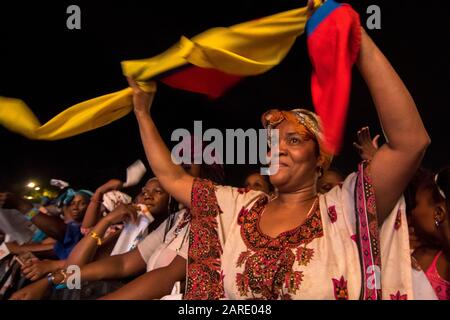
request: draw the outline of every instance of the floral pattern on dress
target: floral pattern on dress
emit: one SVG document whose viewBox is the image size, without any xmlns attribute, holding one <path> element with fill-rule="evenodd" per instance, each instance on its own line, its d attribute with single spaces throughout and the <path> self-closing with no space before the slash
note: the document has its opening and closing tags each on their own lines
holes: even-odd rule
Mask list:
<svg viewBox="0 0 450 320">
<path fill-rule="evenodd" d="M 328 214 L 330 218 L 330 220 L 333 224 L 334 223 L 337 221 L 337 214 L 335 206 L 333 205 L 328 208 Z"/>
<path fill-rule="evenodd" d="M 316 238 L 323 236 L 323 228 L 318 203 L 316 202 L 312 211 L 303 224 L 292 230 L 285 232 L 274 238 L 268 236 L 262 233 L 259 228 L 259 220 L 263 210 L 269 201 L 264 195 L 256 202 L 251 210 L 242 209 L 238 218 L 238 222 L 241 227 L 241 236 L 248 250 L 241 253 L 237 262 L 237 267 L 245 266 L 243 272 L 236 275 L 236 284 L 241 296 L 253 299 L 292 299 L 291 295 L 296 293 L 300 288 L 303 277 L 303 271 L 293 271 L 294 264 L 297 260 L 299 265 L 306 266 L 311 260 L 314 254 L 314 250 L 306 248 L 306 245 Z"/>
<path fill-rule="evenodd" d="M 224 297 L 223 275 L 221 268 L 221 261 L 222 247 L 220 243 L 218 232 L 218 226 L 216 216 L 221 213 L 215 194 L 215 185 L 210 181 L 206 180 L 196 179 L 193 184 L 192 190 L 191 209 L 191 221 L 189 237 L 189 252 L 187 272 L 187 281 L 185 299 L 190 300 L 215 299 L 219 299 Z"/>
<path fill-rule="evenodd" d="M 298 247 L 296 251 L 296 260 L 298 261 L 299 265 L 306 266 L 307 266 L 313 257 L 314 255 L 314 250 L 309 248 L 306 248 L 306 246 L 304 247 Z"/>
<path fill-rule="evenodd" d="M 333 282 L 335 299 L 338 300 L 347 300 L 349 299 L 347 282 L 342 275 L 341 278 L 339 280 L 333 278 L 332 281 Z"/>
<path fill-rule="evenodd" d="M 398 290 L 396 294 L 390 294 L 390 299 L 393 300 L 408 300 L 407 298 L 407 294 L 401 294 Z"/>
</svg>

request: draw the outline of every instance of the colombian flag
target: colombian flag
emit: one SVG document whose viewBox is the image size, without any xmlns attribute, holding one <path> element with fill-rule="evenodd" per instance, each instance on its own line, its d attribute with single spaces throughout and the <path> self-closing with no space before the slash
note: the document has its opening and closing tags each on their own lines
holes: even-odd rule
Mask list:
<svg viewBox="0 0 450 320">
<path fill-rule="evenodd" d="M 190 39 L 183 37 L 175 45 L 159 55 L 147 59 L 121 62 L 124 75 L 135 79 L 144 91 L 154 90 L 154 86 L 148 85 L 150 81 L 159 81 L 176 88 L 204 94 L 215 99 L 223 94 L 243 77 L 261 74 L 278 65 L 287 54 L 298 36 L 303 34 L 308 17 L 308 8 L 304 7 L 228 27 L 214 28 L 206 31 Z M 108 124 L 124 116 L 132 111 L 132 88 L 128 88 L 77 104 L 60 113 L 43 125 L 39 123 L 38 119 L 22 100 L 0 97 L 0 124 L 10 130 L 23 135 L 31 139 L 52 140 L 62 139 L 86 132 Z M 321 6 L 321 0 L 314 0 L 315 7 Z"/>
<path fill-rule="evenodd" d="M 219 27 L 208 30 L 190 39 L 182 36 L 178 43 L 159 55 L 147 59 L 127 61 L 122 61 L 123 74 L 136 80 L 144 91 L 154 90 L 154 86 L 148 85 L 153 81 L 159 81 L 175 88 L 204 94 L 212 98 L 219 97 L 245 77 L 258 75 L 266 72 L 279 64 L 289 52 L 296 39 L 307 29 L 309 53 L 313 67 L 312 82 L 312 92 L 314 105 L 318 113 L 322 118 L 322 124 L 325 131 L 325 145 L 330 153 L 337 152 L 340 146 L 350 92 L 351 70 L 359 49 L 359 16 L 347 5 L 329 0 L 322 5 L 322 1 L 315 0 L 314 5 L 317 10 L 308 22 L 308 8 L 304 7 L 228 27 Z M 43 125 L 22 100 L 0 97 L 0 124 L 13 131 L 32 139 L 51 140 L 62 139 L 86 132 L 108 124 L 124 116 L 132 111 L 132 91 L 131 87 L 77 104 L 60 113 Z"/>
</svg>

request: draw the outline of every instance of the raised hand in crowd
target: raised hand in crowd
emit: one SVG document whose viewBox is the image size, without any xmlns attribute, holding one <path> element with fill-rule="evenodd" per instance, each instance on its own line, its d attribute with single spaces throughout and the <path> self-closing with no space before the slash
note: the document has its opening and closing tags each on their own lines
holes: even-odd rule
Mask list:
<svg viewBox="0 0 450 320">
<path fill-rule="evenodd" d="M 360 155 L 363 160 L 368 160 L 368 161 L 372 160 L 379 147 L 378 142 L 380 135 L 376 135 L 372 140 L 370 132 L 369 127 L 362 127 L 357 133 L 357 142 L 353 142 L 353 146 L 358 149 Z"/>
<path fill-rule="evenodd" d="M 119 206 L 110 213 L 104 218 L 108 223 L 110 225 L 118 224 L 118 223 L 131 221 L 133 223 L 137 223 L 138 213 L 137 208 L 135 205 L 129 204 L 120 204 Z"/>
<path fill-rule="evenodd" d="M 103 195 L 105 193 L 114 190 L 118 190 L 122 188 L 123 184 L 124 183 L 120 180 L 116 179 L 112 179 L 110 180 L 101 186 L 96 190 L 96 194 L 98 193 Z"/>
<path fill-rule="evenodd" d="M 100 211 L 102 199 L 104 194 L 110 191 L 117 190 L 121 189 L 123 185 L 123 181 L 116 179 L 112 179 L 107 182 L 99 187 L 95 192 L 91 199 L 84 218 L 82 223 L 82 227 L 83 233 L 87 233 L 87 232 L 91 227 L 95 226 L 101 217 L 100 215 Z"/>
</svg>

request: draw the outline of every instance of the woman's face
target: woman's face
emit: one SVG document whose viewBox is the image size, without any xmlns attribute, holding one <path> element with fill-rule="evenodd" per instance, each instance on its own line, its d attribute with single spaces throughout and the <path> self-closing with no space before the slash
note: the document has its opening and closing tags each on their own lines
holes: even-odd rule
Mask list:
<svg viewBox="0 0 450 320">
<path fill-rule="evenodd" d="M 88 206 L 88 202 L 86 198 L 80 195 L 75 195 L 72 201 L 69 206 L 69 210 L 70 218 L 78 222 L 82 221 Z"/>
<path fill-rule="evenodd" d="M 432 195 L 432 191 L 427 189 L 418 189 L 415 196 L 415 206 L 411 212 L 412 223 L 416 234 L 419 238 L 431 239 L 435 237 L 436 231 L 435 220 L 434 216 L 436 207 L 435 206 Z"/>
<path fill-rule="evenodd" d="M 161 186 L 158 180 L 149 180 L 146 184 L 139 195 L 136 198 L 136 203 L 145 204 L 149 210 L 154 217 L 163 214 L 167 213 L 168 203 L 169 199 L 169 195 Z"/>
<path fill-rule="evenodd" d="M 283 121 L 277 128 L 279 131 L 279 169 L 277 173 L 270 176 L 271 183 L 277 188 L 279 192 L 292 192 L 315 183 L 317 178 L 317 168 L 319 164 L 319 158 L 316 154 L 316 142 L 312 139 L 306 139 L 296 131 L 294 125 L 287 121 Z M 275 157 L 278 155 L 271 155 Z"/>
<path fill-rule="evenodd" d="M 267 195 L 269 192 L 269 185 L 265 179 L 259 174 L 255 173 L 248 176 L 245 181 L 245 187 L 246 187 L 252 190 L 261 191 L 265 192 Z"/>
</svg>

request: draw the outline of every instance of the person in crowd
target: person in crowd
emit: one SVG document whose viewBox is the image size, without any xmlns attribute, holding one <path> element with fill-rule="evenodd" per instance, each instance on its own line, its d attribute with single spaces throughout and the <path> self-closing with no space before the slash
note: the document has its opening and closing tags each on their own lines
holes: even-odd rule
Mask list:
<svg viewBox="0 0 450 320">
<path fill-rule="evenodd" d="M 328 192 L 333 188 L 338 185 L 342 184 L 344 177 L 337 169 L 333 168 L 330 168 L 323 173 L 319 173 L 320 177 L 318 180 L 317 184 L 317 188 L 319 193 L 324 194 Z"/>
<path fill-rule="evenodd" d="M 58 199 L 59 205 L 62 209 L 64 220 L 60 217 L 47 214 L 45 207 L 34 205 L 28 201 L 10 193 L 4 193 L 0 195 L 0 201 L 2 206 L 19 210 L 29 220 L 44 233 L 50 237 L 39 243 L 28 243 L 20 245 L 13 243 L 7 243 L 6 245 L 11 253 L 18 255 L 19 259 L 29 253 L 35 253 L 29 258 L 21 261 L 21 269 L 23 276 L 27 279 L 34 281 L 40 278 L 47 273 L 60 269 L 65 265 L 65 260 L 73 248 L 82 237 L 80 230 L 81 222 L 86 211 L 87 205 L 92 194 L 90 191 L 84 190 L 76 191 L 72 189 L 67 189 Z"/>
<path fill-rule="evenodd" d="M 141 233 L 135 235 L 131 234 L 125 239 L 121 239 L 122 235 L 113 244 L 117 246 L 119 243 L 124 249 L 119 253 L 124 253 L 135 247 L 145 236 L 155 230 L 167 219 L 169 212 L 169 194 L 162 188 L 157 179 L 154 178 L 147 181 L 147 182 L 135 199 L 134 204 L 128 204 L 124 203 L 120 204 L 112 211 L 98 221 L 94 227 L 90 227 L 90 223 L 97 219 L 93 219 L 88 223 L 82 222 L 89 229 L 86 236 L 82 239 L 72 251 L 66 262 L 66 267 L 70 265 L 75 265 L 82 266 L 94 260 L 96 254 L 98 249 L 103 249 L 107 241 L 104 236 L 109 228 L 120 223 L 126 222 L 136 225 L 139 223 L 138 219 L 145 219 L 152 220 L 150 224 L 146 224 L 146 230 L 137 230 Z M 118 180 L 111 180 L 97 190 L 91 202 L 95 207 L 100 208 L 97 204 L 102 199 L 98 194 L 102 195 L 111 189 L 105 186 L 114 184 L 118 189 L 123 184 Z M 141 210 L 139 205 L 145 205 L 145 210 L 152 216 L 148 217 L 143 212 L 141 217 L 137 214 Z M 106 256 L 110 255 L 113 250 L 113 246 L 108 246 Z M 96 211 L 92 209 L 88 214 L 100 215 Z"/>
<path fill-rule="evenodd" d="M 423 175 L 416 190 L 415 197 L 415 204 L 411 212 L 411 222 L 418 237 L 425 240 L 414 250 L 413 256 L 417 263 L 416 265 L 424 271 L 434 290 L 437 296 L 441 300 L 450 300 L 450 202 L 449 198 L 450 194 L 450 167 L 446 167 L 435 175 L 431 174 Z"/>
<path fill-rule="evenodd" d="M 370 163 L 361 164 L 357 173 L 351 174 L 344 182 L 342 188 L 335 188 L 323 196 L 317 193 L 317 181 L 320 171 L 329 168 L 331 157 L 322 147 L 320 120 L 310 111 L 299 109 L 288 111 L 271 110 L 263 115 L 263 126 L 279 129 L 279 152 L 269 155 L 279 159 L 279 171 L 270 177 L 271 182 L 278 191 L 278 197 L 270 199 L 260 191 L 241 193 L 235 188 L 215 185 L 209 181 L 192 177 L 171 161 L 171 157 L 149 113 L 154 94 L 142 91 L 133 79 L 128 79 L 134 93 L 134 109 L 149 164 L 165 189 L 179 201 L 191 210 L 190 237 L 185 299 L 359 299 L 413 299 L 409 250 L 404 203 L 398 203 L 404 190 L 420 163 L 430 140 L 411 96 L 401 80 L 385 57 L 362 29 L 360 50 L 357 65 L 370 90 L 388 142 L 379 149 Z M 381 282 L 373 286 L 366 281 L 374 274 L 366 271 L 381 264 Z M 360 260 L 359 248 L 371 253 L 372 261 Z M 379 247 L 367 241 L 369 235 L 380 240 L 383 245 Z"/>
<path fill-rule="evenodd" d="M 46 248 L 52 248 L 55 255 L 61 260 L 66 259 L 72 249 L 82 237 L 80 230 L 81 222 L 82 221 L 92 194 L 90 191 L 84 190 L 75 191 L 69 188 L 60 198 L 67 221 L 55 216 L 51 216 L 42 212 L 40 207 L 34 205 L 30 202 L 15 195 L 10 193 L 3 193 L 0 197 L 4 203 L 5 207 L 16 208 L 25 215 L 27 219 L 37 226 L 41 230 L 50 237 L 56 240 L 54 244 L 51 242 L 48 244 L 36 245 L 37 247 L 42 246 Z M 23 245 L 19 247 L 12 246 L 10 250 L 14 253 L 33 252 L 41 250 L 43 248 L 33 248 L 33 245 Z"/>
<path fill-rule="evenodd" d="M 105 280 L 124 279 L 139 276 L 119 289 L 103 297 L 103 299 L 156 299 L 172 293 L 180 294 L 185 277 L 190 217 L 190 212 L 186 207 L 171 204 L 177 210 L 173 215 L 172 219 L 167 219 L 132 250 L 126 253 L 115 255 L 86 264 L 81 267 L 81 279 L 82 283 Z M 52 284 L 57 286 L 65 283 L 68 278 L 65 270 L 60 270 L 49 275 L 49 279 L 42 279 L 25 287 L 14 293 L 11 299 L 16 300 L 44 299 L 51 292 Z M 198 177 L 207 178 L 218 183 L 222 182 L 224 178 L 223 166 L 215 164 L 209 165 L 204 164 L 200 165 L 196 164 L 189 165 L 185 164 L 183 168 L 189 174 Z M 101 232 L 97 227 L 105 220 L 104 225 L 110 225 L 125 218 L 136 219 L 136 211 L 129 206 L 120 206 L 116 213 L 112 212 L 101 220 L 92 231 Z M 97 240 L 86 236 L 80 244 L 86 247 L 79 253 L 84 256 L 89 255 L 90 247 L 98 244 Z M 86 261 L 84 257 L 72 260 L 71 262 Z"/>
<path fill-rule="evenodd" d="M 270 194 L 273 190 L 273 188 L 270 183 L 269 179 L 267 175 L 261 175 L 259 171 L 251 171 L 246 177 L 244 181 L 244 187 L 249 189 L 252 190 L 261 191 L 267 194 Z"/>
</svg>

